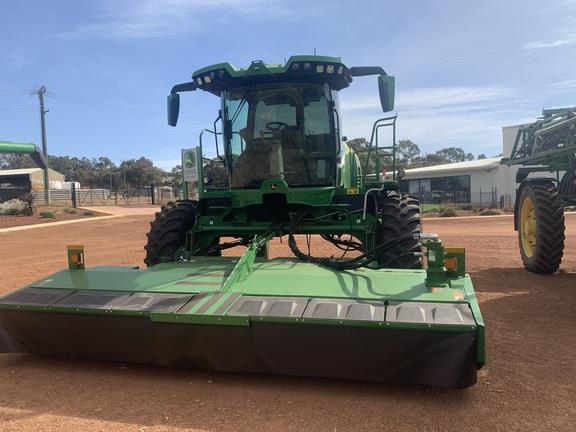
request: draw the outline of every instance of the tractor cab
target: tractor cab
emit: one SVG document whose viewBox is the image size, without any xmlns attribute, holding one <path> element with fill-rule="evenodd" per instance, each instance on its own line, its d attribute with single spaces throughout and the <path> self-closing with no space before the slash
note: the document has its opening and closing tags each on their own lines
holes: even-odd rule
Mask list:
<svg viewBox="0 0 576 432">
<path fill-rule="evenodd" d="M 222 107 L 214 129 L 211 133 L 216 137 L 216 151 L 227 167 L 231 189 L 259 189 L 264 181 L 272 180 L 284 182 L 288 187 L 338 186 L 338 170 L 343 152 L 339 111 L 338 92 L 350 85 L 354 76 L 379 75 L 380 95 L 383 111 L 393 110 L 394 92 L 394 78 L 387 75 L 381 67 L 346 67 L 340 58 L 315 56 L 294 56 L 284 65 L 269 65 L 256 60 L 246 69 L 237 69 L 227 63 L 210 66 L 195 72 L 192 77 L 194 81 L 175 86 L 168 98 L 168 110 L 169 124 L 176 125 L 179 106 L 179 92 L 200 89 L 213 93 L 221 98 Z M 223 137 L 224 150 L 221 155 L 218 146 L 218 135 Z M 222 133 L 217 131 L 216 124 L 222 120 Z"/>
<path fill-rule="evenodd" d="M 225 137 L 225 156 L 230 171 L 232 188 L 259 188 L 262 182 L 270 179 L 283 180 L 290 186 L 325 186 L 334 185 L 336 177 L 337 139 L 336 128 L 337 117 L 332 113 L 335 103 L 328 84 L 316 83 L 284 83 L 280 82 L 238 87 L 225 91 L 223 95 L 224 108 L 223 117 L 229 132 Z"/>
</svg>

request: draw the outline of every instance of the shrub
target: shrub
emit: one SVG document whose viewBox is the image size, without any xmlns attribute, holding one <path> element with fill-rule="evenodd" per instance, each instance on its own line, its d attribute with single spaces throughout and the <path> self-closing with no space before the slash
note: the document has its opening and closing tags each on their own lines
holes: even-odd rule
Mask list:
<svg viewBox="0 0 576 432">
<path fill-rule="evenodd" d="M 21 215 L 26 214 L 27 208 L 26 203 L 18 199 L 14 199 L 1 203 L 0 204 L 0 215 Z"/>
<path fill-rule="evenodd" d="M 77 212 L 77 210 L 70 208 L 64 208 L 63 211 L 64 213 L 69 214 L 76 214 Z"/>
<path fill-rule="evenodd" d="M 440 217 L 453 217 L 457 216 L 457 212 L 452 208 L 445 208 L 441 210 L 439 214 Z"/>
<path fill-rule="evenodd" d="M 39 218 L 53 219 L 55 218 L 55 214 L 53 212 L 47 211 L 42 211 L 39 216 L 41 217 Z"/>
<path fill-rule="evenodd" d="M 494 209 L 490 208 L 491 209 L 483 209 L 479 214 L 482 216 L 487 216 L 500 215 L 501 213 L 498 209 Z"/>
<path fill-rule="evenodd" d="M 35 215 L 34 214 L 36 210 L 36 209 L 34 205 L 34 201 L 37 195 L 35 191 L 31 190 L 31 191 L 25 194 L 20 197 L 20 200 L 24 202 L 26 207 L 24 215 L 25 214 L 29 216 Z"/>
<path fill-rule="evenodd" d="M 84 216 L 94 216 L 95 214 L 94 212 L 90 211 L 85 211 L 81 214 Z"/>
</svg>

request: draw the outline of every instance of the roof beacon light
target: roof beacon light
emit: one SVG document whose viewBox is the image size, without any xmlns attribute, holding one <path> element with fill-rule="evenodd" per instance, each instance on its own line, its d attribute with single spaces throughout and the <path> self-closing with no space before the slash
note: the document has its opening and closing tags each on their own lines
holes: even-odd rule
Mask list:
<svg viewBox="0 0 576 432">
<path fill-rule="evenodd" d="M 324 71 L 324 65 L 318 64 L 320 65 L 316 65 L 316 73 L 323 73 Z"/>
<path fill-rule="evenodd" d="M 311 64 L 307 62 L 305 64 L 304 62 L 303 69 L 305 70 L 309 70 L 311 68 Z"/>
<path fill-rule="evenodd" d="M 326 73 L 332 74 L 334 71 L 334 65 L 327 65 L 326 68 Z"/>
</svg>

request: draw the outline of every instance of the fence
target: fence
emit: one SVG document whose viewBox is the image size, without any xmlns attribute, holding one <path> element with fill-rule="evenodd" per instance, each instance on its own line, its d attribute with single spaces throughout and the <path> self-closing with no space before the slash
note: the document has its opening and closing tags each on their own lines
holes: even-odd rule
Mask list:
<svg viewBox="0 0 576 432">
<path fill-rule="evenodd" d="M 174 199 L 171 188 L 167 187 L 156 187 L 152 185 L 150 187 L 111 191 L 107 189 L 50 189 L 50 199 L 51 205 L 73 207 L 119 205 L 160 205 Z M 28 188 L 10 188 L 0 187 L 0 202 L 20 197 L 31 190 Z M 35 196 L 34 201 L 35 205 L 44 205 L 44 189 L 34 189 Z"/>
<path fill-rule="evenodd" d="M 490 208 L 508 209 L 513 207 L 514 203 L 513 197 L 508 194 L 498 194 L 497 188 L 493 188 L 487 191 L 481 189 L 476 191 L 460 191 L 456 192 L 444 191 L 439 191 L 420 193 L 410 193 L 415 196 L 420 200 L 423 211 L 438 211 L 449 207 L 459 209 Z"/>
</svg>

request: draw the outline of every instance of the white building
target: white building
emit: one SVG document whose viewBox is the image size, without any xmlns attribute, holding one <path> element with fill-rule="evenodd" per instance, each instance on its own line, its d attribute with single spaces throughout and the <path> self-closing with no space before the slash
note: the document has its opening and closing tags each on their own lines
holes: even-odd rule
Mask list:
<svg viewBox="0 0 576 432">
<path fill-rule="evenodd" d="M 401 190 L 420 197 L 421 201 L 430 203 L 451 202 L 476 206 L 485 206 L 496 205 L 504 207 L 510 207 L 514 205 L 516 186 L 515 178 L 518 166 L 509 167 L 501 164 L 502 157 L 491 158 L 441 165 L 406 170 L 406 175 L 401 183 Z M 503 126 L 503 157 L 509 157 L 513 147 L 517 131 L 521 125 Z"/>
</svg>

